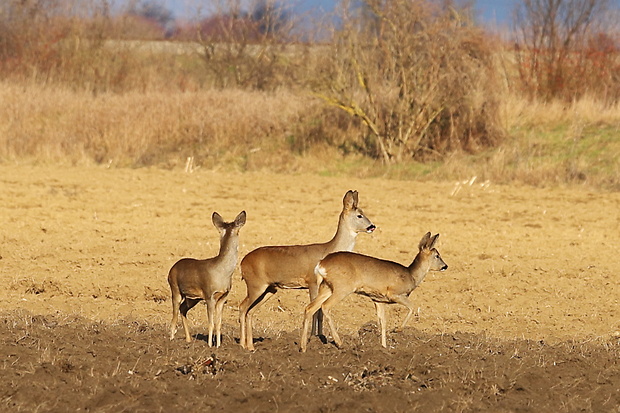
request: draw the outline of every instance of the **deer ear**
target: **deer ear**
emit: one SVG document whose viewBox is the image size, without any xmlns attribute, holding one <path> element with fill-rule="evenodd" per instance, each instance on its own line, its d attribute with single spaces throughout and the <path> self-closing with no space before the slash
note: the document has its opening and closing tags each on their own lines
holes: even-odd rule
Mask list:
<svg viewBox="0 0 620 413">
<path fill-rule="evenodd" d="M 435 244 L 439 236 L 439 234 L 437 234 L 431 238 L 429 242 L 428 249 L 431 249 L 435 247 Z"/>
<path fill-rule="evenodd" d="M 346 209 L 352 209 L 356 208 L 357 204 L 357 200 L 358 196 L 356 191 L 349 190 L 345 195 L 343 199 L 343 208 Z"/>
<path fill-rule="evenodd" d="M 247 212 L 243 211 L 239 213 L 239 214 L 235 219 L 234 224 L 235 222 L 235 226 L 239 227 L 243 226 L 246 222 L 246 213 Z"/>
<path fill-rule="evenodd" d="M 431 233 L 429 232 L 427 232 L 422 238 L 419 244 L 419 249 L 420 251 L 426 248 L 428 248 L 429 241 L 431 237 Z"/>
<path fill-rule="evenodd" d="M 213 212 L 212 217 L 212 221 L 213 223 L 216 228 L 221 229 L 224 227 L 225 223 L 221 216 L 216 212 Z"/>
</svg>

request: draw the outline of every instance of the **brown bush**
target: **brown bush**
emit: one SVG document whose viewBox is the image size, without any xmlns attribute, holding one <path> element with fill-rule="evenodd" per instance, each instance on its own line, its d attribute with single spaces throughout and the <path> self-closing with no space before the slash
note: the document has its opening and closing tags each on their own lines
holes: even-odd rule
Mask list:
<svg viewBox="0 0 620 413">
<path fill-rule="evenodd" d="M 10 0 L 0 5 L 0 76 L 9 79 L 47 84 L 64 84 L 76 89 L 91 91 L 97 93 L 110 91 L 119 92 L 136 89 L 143 90 L 155 84 L 166 85 L 176 78 L 170 71 L 173 56 L 162 54 L 158 56 L 143 52 L 138 46 L 122 41 L 123 39 L 148 38 L 157 38 L 157 31 L 150 25 L 131 15 L 112 15 L 105 1 L 92 0 L 83 2 L 75 0 L 44 1 L 40 0 Z"/>
<path fill-rule="evenodd" d="M 330 48 L 324 55 L 325 77 L 317 84 L 316 91 L 324 100 L 361 120 L 368 128 L 368 136 L 360 138 L 359 146 L 369 155 L 382 158 L 386 163 L 405 161 L 412 158 L 421 159 L 436 158 L 455 150 L 473 151 L 496 143 L 503 136 L 498 123 L 498 88 L 495 80 L 492 56 L 493 51 L 481 30 L 473 25 L 464 11 L 458 11 L 451 7 L 439 8 L 426 1 L 397 0 L 389 2 L 366 0 L 357 13 L 343 15 L 343 29 L 337 32 Z"/>
</svg>

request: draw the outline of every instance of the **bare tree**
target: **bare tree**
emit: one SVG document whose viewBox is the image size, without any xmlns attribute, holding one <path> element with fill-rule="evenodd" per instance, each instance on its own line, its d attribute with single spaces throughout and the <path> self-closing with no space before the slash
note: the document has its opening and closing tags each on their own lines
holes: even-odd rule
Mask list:
<svg viewBox="0 0 620 413">
<path fill-rule="evenodd" d="M 283 3 L 266 0 L 261 0 L 253 5 L 253 9 L 250 14 L 253 21 L 257 22 L 259 31 L 265 35 L 283 38 L 288 37 L 288 32 L 290 28 L 288 24 L 291 20 L 291 16 L 289 11 Z"/>
<path fill-rule="evenodd" d="M 519 65 L 520 77 L 526 89 L 530 93 L 547 99 L 557 97 L 573 99 L 585 89 L 578 84 L 583 82 L 582 73 L 588 65 L 586 52 L 589 40 L 597 30 L 608 7 L 608 0 L 522 0 L 515 10 L 514 19 L 516 42 L 516 55 Z"/>
<path fill-rule="evenodd" d="M 286 5 L 269 0 L 255 0 L 248 5 L 235 0 L 213 0 L 211 14 L 200 23 L 197 32 L 207 69 L 212 73 L 214 84 L 221 87 L 236 86 L 258 89 L 266 89 L 273 87 L 285 77 L 286 67 L 282 63 L 289 59 L 282 58 L 287 52 L 285 46 L 291 42 L 291 34 L 296 22 L 291 18 Z"/>
</svg>

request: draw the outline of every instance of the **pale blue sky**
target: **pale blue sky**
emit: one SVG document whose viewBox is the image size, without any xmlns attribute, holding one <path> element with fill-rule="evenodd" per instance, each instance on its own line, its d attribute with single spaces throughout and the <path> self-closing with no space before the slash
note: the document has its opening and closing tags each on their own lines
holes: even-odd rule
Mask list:
<svg viewBox="0 0 620 413">
<path fill-rule="evenodd" d="M 509 23 L 514 6 L 518 0 L 477 0 L 475 3 L 481 20 L 493 24 L 504 25 Z M 179 18 L 183 18 L 195 16 L 197 5 L 210 3 L 208 1 L 186 0 L 159 0 L 165 7 L 174 12 L 175 17 Z M 299 5 L 300 9 L 307 10 L 311 9 L 329 11 L 333 10 L 334 4 L 338 2 L 335 0 L 294 0 L 294 3 Z"/>
</svg>

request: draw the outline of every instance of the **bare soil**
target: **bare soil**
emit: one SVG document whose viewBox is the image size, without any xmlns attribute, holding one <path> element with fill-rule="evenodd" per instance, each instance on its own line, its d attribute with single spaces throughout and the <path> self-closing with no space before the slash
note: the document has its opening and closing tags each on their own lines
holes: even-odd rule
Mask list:
<svg viewBox="0 0 620 413">
<path fill-rule="evenodd" d="M 240 174 L 199 170 L 193 173 L 155 169 L 108 169 L 100 167 L 0 166 L 0 322 L 0 409 L 20 411 L 167 411 L 216 409 L 230 411 L 531 411 L 620 412 L 620 194 L 577 188 L 540 188 L 447 182 L 439 183 L 256 173 Z M 303 308 L 308 302 L 307 290 L 281 291 L 258 311 L 255 324 L 256 352 L 240 349 L 237 307 L 246 292 L 237 270 L 233 276 L 233 289 L 225 309 L 223 346 L 218 349 L 207 346 L 205 306 L 190 311 L 194 341 L 186 344 L 180 331 L 172 342 L 167 336 L 171 309 L 166 273 L 181 257 L 207 258 L 218 253 L 218 235 L 209 218 L 215 209 L 228 221 L 245 209 L 249 218 L 241 233 L 240 257 L 258 246 L 326 241 L 334 234 L 343 194 L 349 189 L 358 189 L 362 208 L 379 230 L 358 236 L 356 251 L 409 264 L 415 255 L 418 242 L 426 230 L 441 234 L 438 248 L 450 269 L 429 275 L 411 297 L 419 306 L 415 317 L 403 331 L 394 331 L 406 312 L 396 305 L 388 310 L 388 349 L 381 348 L 372 302 L 365 297 L 348 297 L 333 313 L 345 343 L 338 350 L 329 339 L 312 338 L 307 353 L 298 353 Z"/>
</svg>

